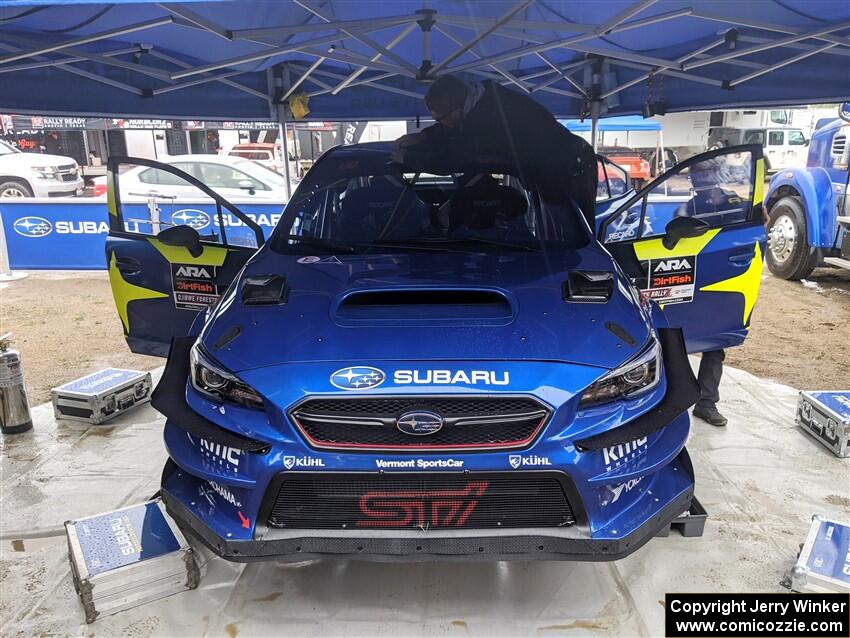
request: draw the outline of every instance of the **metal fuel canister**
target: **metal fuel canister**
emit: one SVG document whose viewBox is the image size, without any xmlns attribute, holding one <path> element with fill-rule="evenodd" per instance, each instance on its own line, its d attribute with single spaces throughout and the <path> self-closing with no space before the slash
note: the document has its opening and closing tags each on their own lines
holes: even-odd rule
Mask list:
<svg viewBox="0 0 850 638">
<path fill-rule="evenodd" d="M 33 426 L 25 387 L 22 363 L 20 353 L 10 348 L 11 332 L 0 336 L 0 430 L 4 434 L 13 434 L 20 433 L 30 430 Z"/>
</svg>

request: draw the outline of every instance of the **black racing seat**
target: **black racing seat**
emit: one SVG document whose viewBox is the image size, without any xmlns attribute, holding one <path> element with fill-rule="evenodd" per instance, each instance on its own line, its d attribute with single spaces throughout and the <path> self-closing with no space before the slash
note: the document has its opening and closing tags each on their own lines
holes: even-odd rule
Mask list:
<svg viewBox="0 0 850 638">
<path fill-rule="evenodd" d="M 347 192 L 341 202 L 341 208 L 337 223 L 336 234 L 339 240 L 353 243 L 374 241 L 379 238 L 391 240 L 413 239 L 419 236 L 422 230 L 429 222 L 430 207 L 420 199 L 412 189 L 405 190 L 401 183 L 386 177 L 376 177 L 366 186 Z"/>
<path fill-rule="evenodd" d="M 488 176 L 481 176 L 460 189 L 449 201 L 450 210 L 449 214 L 452 229 L 464 227 L 473 231 L 500 230 L 507 236 L 516 233 L 529 234 L 524 217 L 528 209 L 528 202 L 525 196 L 515 188 L 499 184 L 496 180 Z"/>
</svg>

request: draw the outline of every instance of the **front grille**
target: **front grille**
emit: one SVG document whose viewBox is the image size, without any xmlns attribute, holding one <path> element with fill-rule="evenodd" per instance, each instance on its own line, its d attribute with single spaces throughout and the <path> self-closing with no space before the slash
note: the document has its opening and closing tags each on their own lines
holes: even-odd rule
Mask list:
<svg viewBox="0 0 850 638">
<path fill-rule="evenodd" d="M 462 474 L 372 475 L 355 474 L 326 476 L 285 476 L 267 521 L 270 527 L 293 529 L 456 529 L 491 529 L 537 527 L 563 527 L 575 524 L 575 518 L 561 482 L 554 476 L 526 475 L 518 473 L 507 475 Z"/>
<path fill-rule="evenodd" d="M 524 447 L 532 443 L 549 417 L 550 410 L 534 399 L 526 397 L 451 397 L 415 396 L 411 397 L 360 397 L 318 398 L 306 400 L 290 412 L 291 419 L 309 444 L 319 449 L 389 450 L 403 452 L 419 452 L 431 450 L 472 449 L 500 449 Z M 397 425 L 397 419 L 406 413 L 419 410 L 433 412 L 443 417 L 443 425 L 438 431 L 425 435 L 412 435 L 401 431 Z"/>
<path fill-rule="evenodd" d="M 71 182 L 75 181 L 77 178 L 76 172 L 71 174 L 61 174 L 61 180 L 67 182 Z"/>
</svg>

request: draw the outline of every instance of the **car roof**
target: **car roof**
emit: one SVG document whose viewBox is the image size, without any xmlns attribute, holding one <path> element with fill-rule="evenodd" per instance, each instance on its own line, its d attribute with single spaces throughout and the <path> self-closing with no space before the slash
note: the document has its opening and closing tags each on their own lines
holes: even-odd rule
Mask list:
<svg viewBox="0 0 850 638">
<path fill-rule="evenodd" d="M 599 149 L 600 152 L 608 152 L 629 153 L 637 155 L 639 154 L 639 152 L 629 147 L 619 146 L 600 146 Z"/>
<path fill-rule="evenodd" d="M 230 150 L 242 150 L 255 149 L 260 150 L 273 149 L 276 145 L 275 143 L 259 142 L 254 143 L 242 143 L 234 145 Z"/>
<path fill-rule="evenodd" d="M 188 154 L 184 155 L 178 155 L 165 157 L 158 160 L 168 164 L 179 162 L 203 162 L 224 164 L 228 165 L 232 165 L 234 161 L 247 161 L 243 158 L 234 158 L 226 155 L 210 154 Z"/>
</svg>

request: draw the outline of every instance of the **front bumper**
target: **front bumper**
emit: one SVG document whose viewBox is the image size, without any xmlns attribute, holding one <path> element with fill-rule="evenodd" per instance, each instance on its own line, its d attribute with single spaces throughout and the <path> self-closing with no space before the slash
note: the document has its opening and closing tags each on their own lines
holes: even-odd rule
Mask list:
<svg viewBox="0 0 850 638">
<path fill-rule="evenodd" d="M 523 559 L 614 560 L 635 551 L 690 506 L 695 478 L 685 447 L 689 426 L 687 411 L 696 385 L 686 359 L 679 335 L 665 344 L 666 382 L 653 393 L 619 404 L 569 413 L 575 393 L 551 404 L 561 406 L 538 439 L 526 449 L 410 454 L 310 449 L 282 413 L 268 415 L 234 405 L 224 408 L 183 390 L 188 374 L 188 340 L 176 339 L 163 377 L 152 397 L 153 406 L 167 415 L 164 440 L 171 459 L 163 474 L 162 493 L 170 512 L 185 527 L 223 557 L 232 560 L 303 560 L 305 556 L 391 560 L 496 560 Z M 567 504 L 523 507 L 540 497 L 535 491 L 498 507 L 486 499 L 501 497 L 501 491 L 472 494 L 492 473 L 514 491 L 520 478 L 546 471 L 561 477 Z M 562 364 L 522 362 L 511 367 L 516 392 L 539 395 L 531 384 L 550 377 L 552 390 L 564 387 L 585 371 L 573 367 L 561 382 L 555 375 L 568 368 Z M 425 480 L 432 476 L 462 479 L 465 485 L 446 488 L 431 485 L 362 487 L 363 481 L 403 478 L 405 474 Z M 310 477 L 308 482 L 334 478 L 337 487 L 323 491 L 285 492 L 279 484 L 297 476 Z M 467 519 L 478 505 L 455 505 L 460 496 L 479 499 L 481 511 L 497 512 L 489 523 Z M 358 511 L 325 508 L 327 495 L 352 495 Z M 433 512 L 434 502 L 441 507 L 466 507 L 463 521 L 443 519 Z M 570 519 L 518 517 L 519 512 L 564 512 L 570 509 L 576 515 Z M 311 507 L 330 514 L 330 526 L 303 515 Z M 278 503 L 295 517 L 271 520 Z M 388 519 L 395 529 L 375 527 L 375 517 Z M 370 499 L 402 499 L 400 506 L 383 500 L 376 509 Z M 383 516 L 390 507 L 405 515 Z M 405 517 L 407 511 L 417 511 L 417 518 Z M 427 506 L 431 516 L 418 514 Z"/>
<path fill-rule="evenodd" d="M 364 530 L 340 531 L 318 530 L 274 530 L 258 526 L 253 539 L 236 540 L 218 535 L 174 494 L 164 487 L 161 494 L 168 511 L 184 530 L 199 539 L 217 555 L 230 561 L 245 562 L 272 560 L 291 562 L 320 558 L 353 559 L 387 562 L 435 561 L 552 560 L 585 561 L 608 561 L 621 559 L 639 549 L 690 507 L 693 496 L 693 469 L 687 452 L 684 448 L 677 458 L 660 472 L 675 474 L 682 487 L 680 492 L 654 511 L 644 522 L 622 537 L 591 537 L 586 525 L 578 525 L 562 528 L 538 528 L 495 530 Z M 165 486 L 174 473 L 183 474 L 182 470 L 170 461 L 162 478 Z"/>
<path fill-rule="evenodd" d="M 80 195 L 83 193 L 85 185 L 83 178 L 80 177 L 73 181 L 61 181 L 34 179 L 30 180 L 33 189 L 34 197 L 71 197 Z"/>
</svg>

